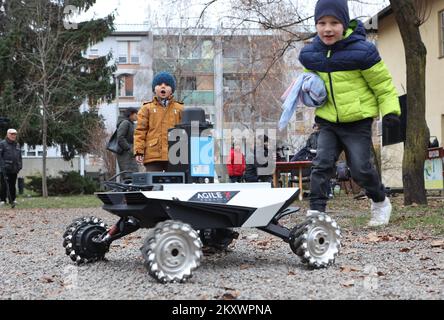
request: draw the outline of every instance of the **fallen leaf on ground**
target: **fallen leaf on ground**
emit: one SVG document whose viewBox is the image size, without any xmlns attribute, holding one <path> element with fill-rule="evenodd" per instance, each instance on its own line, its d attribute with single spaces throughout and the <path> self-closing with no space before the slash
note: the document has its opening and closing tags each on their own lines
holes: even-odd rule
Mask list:
<svg viewBox="0 0 444 320">
<path fill-rule="evenodd" d="M 222 299 L 225 300 L 234 300 L 238 298 L 240 294 L 240 291 L 236 290 L 235 291 L 227 292 L 222 295 Z"/>
<path fill-rule="evenodd" d="M 432 258 L 428 257 L 421 257 L 420 259 L 421 261 L 428 260 L 432 260 Z"/>
<path fill-rule="evenodd" d="M 434 240 L 436 241 L 432 241 L 431 244 L 432 247 L 443 247 L 444 249 L 444 240 Z"/>
<path fill-rule="evenodd" d="M 54 279 L 53 278 L 48 276 L 45 276 L 41 278 L 41 281 L 45 283 L 50 283 L 54 282 Z"/>
<path fill-rule="evenodd" d="M 241 264 L 240 267 L 241 270 L 244 270 L 250 268 L 251 266 L 247 264 Z"/>
<path fill-rule="evenodd" d="M 346 273 L 350 272 L 361 271 L 361 269 L 357 267 L 351 266 L 341 266 L 340 268 L 341 272 L 348 272 Z"/>
<path fill-rule="evenodd" d="M 267 249 L 271 246 L 271 242 L 267 240 L 262 240 L 264 241 L 259 241 L 255 243 L 261 248 L 259 249 Z"/>
<path fill-rule="evenodd" d="M 390 235 L 387 234 L 379 236 L 379 240 L 380 239 L 379 241 L 384 241 L 387 242 L 393 240 L 393 237 Z"/>
<path fill-rule="evenodd" d="M 340 284 L 343 286 L 346 287 L 350 287 L 354 286 L 354 280 L 348 280 Z"/>
<path fill-rule="evenodd" d="M 229 291 L 234 291 L 237 289 L 227 287 L 223 287 L 224 290 Z"/>
<path fill-rule="evenodd" d="M 376 232 L 372 232 L 367 235 L 367 240 L 370 242 L 379 242 L 380 240 L 380 239 Z"/>
<path fill-rule="evenodd" d="M 296 273 L 292 271 L 290 271 L 289 270 L 288 275 L 296 275 Z"/>
<path fill-rule="evenodd" d="M 437 266 L 430 267 L 426 270 L 433 271 L 437 271 L 442 270 L 444 269 L 444 265 L 435 265 Z"/>
<path fill-rule="evenodd" d="M 408 252 L 412 249 L 408 248 L 402 248 L 401 247 L 400 252 Z"/>
</svg>

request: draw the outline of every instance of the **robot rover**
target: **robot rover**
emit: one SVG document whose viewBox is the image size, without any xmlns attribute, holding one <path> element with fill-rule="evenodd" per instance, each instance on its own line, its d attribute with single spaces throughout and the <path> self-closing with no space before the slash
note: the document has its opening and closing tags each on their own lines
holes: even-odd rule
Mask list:
<svg viewBox="0 0 444 320">
<path fill-rule="evenodd" d="M 98 198 L 103 202 L 103 209 L 121 218 L 109 229 L 101 219 L 94 217 L 83 217 L 75 220 L 67 227 L 63 237 L 63 246 L 68 256 L 78 264 L 103 260 L 112 242 L 142 228 L 149 229 L 141 249 L 144 263 L 150 275 L 161 283 L 176 282 L 184 282 L 192 276 L 194 270 L 199 266 L 203 256 L 202 247 L 206 246 L 225 249 L 237 235 L 231 228 L 257 228 L 280 238 L 289 244 L 291 249 L 304 263 L 313 268 L 327 267 L 333 263 L 340 249 L 341 230 L 332 218 L 322 213 L 315 213 L 307 217 L 305 221 L 291 229 L 281 225 L 278 221 L 288 215 L 296 213 L 300 208 L 289 207 L 297 198 L 300 191 L 296 188 L 272 188 L 270 183 L 209 183 L 212 178 L 211 169 L 204 174 L 201 166 L 197 173 L 193 171 L 193 160 L 189 168 L 180 172 L 134 173 L 131 183 L 108 182 L 109 191 L 97 193 Z"/>
</svg>

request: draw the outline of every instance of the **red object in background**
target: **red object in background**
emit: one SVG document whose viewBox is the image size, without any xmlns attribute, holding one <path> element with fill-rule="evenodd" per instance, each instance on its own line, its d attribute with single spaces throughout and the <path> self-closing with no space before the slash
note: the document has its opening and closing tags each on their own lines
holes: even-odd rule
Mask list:
<svg viewBox="0 0 444 320">
<path fill-rule="evenodd" d="M 228 175 L 231 176 L 242 176 L 244 173 L 246 166 L 246 162 L 245 157 L 240 151 L 236 151 L 234 148 L 231 148 L 229 157 L 227 163 L 227 167 Z"/>
</svg>

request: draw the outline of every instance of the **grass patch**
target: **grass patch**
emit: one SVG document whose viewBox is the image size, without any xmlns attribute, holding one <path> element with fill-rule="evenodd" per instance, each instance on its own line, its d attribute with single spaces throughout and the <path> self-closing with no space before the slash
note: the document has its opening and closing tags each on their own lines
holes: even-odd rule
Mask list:
<svg viewBox="0 0 444 320">
<path fill-rule="evenodd" d="M 100 207 L 103 203 L 94 195 L 79 195 L 77 196 L 57 196 L 45 198 L 41 197 L 35 197 L 19 196 L 16 200 L 18 209 L 25 208 L 81 208 Z"/>
<path fill-rule="evenodd" d="M 404 201 L 403 196 L 399 196 L 390 198 L 393 208 L 392 214 L 388 228 L 413 231 L 414 230 L 430 232 L 437 236 L 444 236 L 444 199 L 440 198 L 436 199 L 429 198 L 427 206 L 420 205 L 404 206 Z M 349 228 L 358 230 L 366 227 L 370 217 L 370 204 L 369 200 L 355 200 L 351 194 L 342 194 L 329 201 L 327 206 L 328 210 L 339 212 L 338 224 L 343 228 Z M 303 208 L 308 210 L 308 201 L 305 202 Z M 300 202 L 295 202 L 293 205 L 300 206 Z"/>
<path fill-rule="evenodd" d="M 396 210 L 392 215 L 391 224 L 397 225 L 404 229 L 408 230 L 427 229 L 432 231 L 436 235 L 444 235 L 444 209 L 436 210 L 430 210 L 430 208 L 425 206 L 421 206 L 414 209 L 410 208 L 407 210 Z"/>
<path fill-rule="evenodd" d="M 370 216 L 358 215 L 360 216 L 355 216 L 351 218 L 350 218 L 349 222 L 352 228 L 361 228 L 366 226 L 370 218 Z"/>
</svg>

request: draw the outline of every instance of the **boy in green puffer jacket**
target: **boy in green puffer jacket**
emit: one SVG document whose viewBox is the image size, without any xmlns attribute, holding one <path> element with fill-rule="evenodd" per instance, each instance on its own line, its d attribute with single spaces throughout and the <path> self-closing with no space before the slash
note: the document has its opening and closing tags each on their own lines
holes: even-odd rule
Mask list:
<svg viewBox="0 0 444 320">
<path fill-rule="evenodd" d="M 371 160 L 372 126 L 373 118 L 381 115 L 385 126 L 395 126 L 399 124 L 400 107 L 397 93 L 391 76 L 374 45 L 366 40 L 365 30 L 362 22 L 355 20 L 350 21 L 347 0 L 319 0 L 316 5 L 315 16 L 317 35 L 312 43 L 302 49 L 299 60 L 306 69 L 317 73 L 325 82 L 328 94 L 328 100 L 323 106 L 316 109 L 315 122 L 319 124 L 320 130 L 317 153 L 313 163 L 311 178 L 310 214 L 325 211 L 328 198 L 327 182 L 334 174 L 335 164 L 341 151 L 345 151 L 352 177 L 357 184 L 366 190 L 366 194 L 371 200 L 371 215 L 370 226 L 378 226 L 388 224 L 391 212 L 391 204 L 384 191 L 384 187 Z"/>
</svg>

